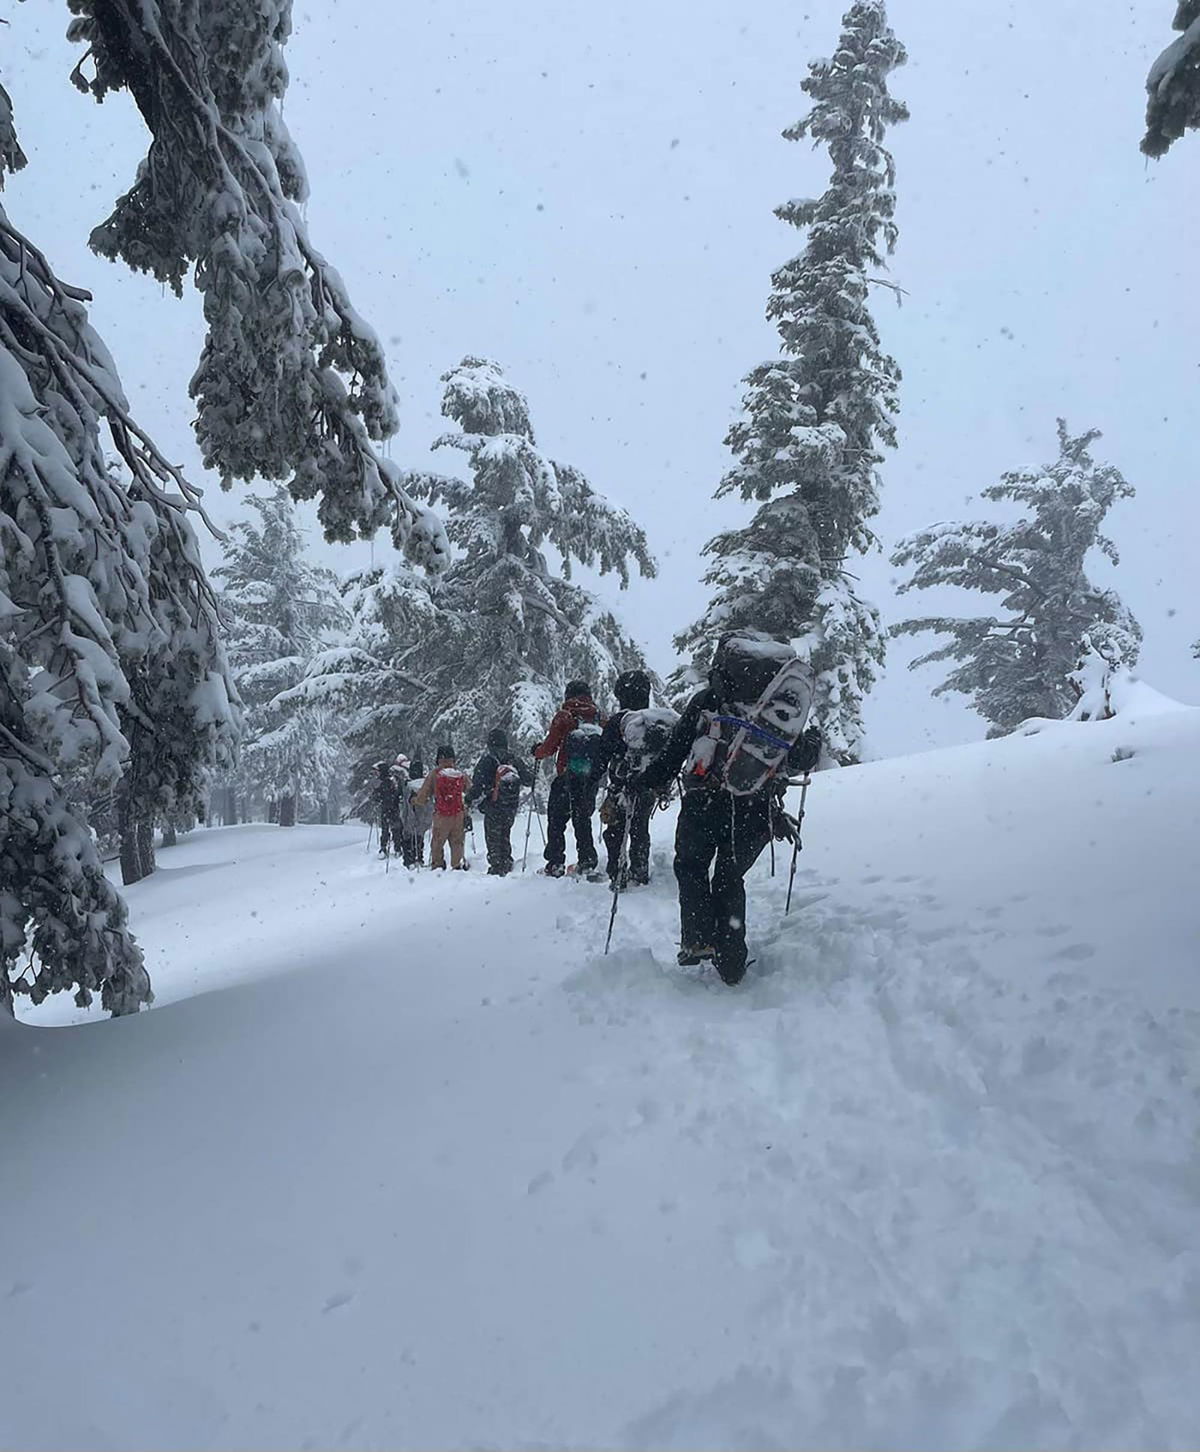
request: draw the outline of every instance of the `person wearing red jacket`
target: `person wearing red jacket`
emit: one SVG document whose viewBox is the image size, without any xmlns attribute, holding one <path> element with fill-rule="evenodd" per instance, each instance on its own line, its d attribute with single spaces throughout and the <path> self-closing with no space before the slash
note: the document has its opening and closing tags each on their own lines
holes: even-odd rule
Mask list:
<svg viewBox="0 0 1200 1452">
<path fill-rule="evenodd" d="M 556 775 L 550 789 L 547 813 L 546 876 L 561 877 L 565 873 L 567 823 L 573 826 L 577 853 L 577 871 L 586 875 L 597 870 L 598 858 L 592 830 L 592 817 L 595 807 L 595 791 L 589 780 L 601 736 L 603 719 L 592 697 L 589 684 L 581 679 L 567 683 L 563 704 L 554 716 L 546 738 L 531 749 L 536 761 L 556 757 Z"/>
</svg>

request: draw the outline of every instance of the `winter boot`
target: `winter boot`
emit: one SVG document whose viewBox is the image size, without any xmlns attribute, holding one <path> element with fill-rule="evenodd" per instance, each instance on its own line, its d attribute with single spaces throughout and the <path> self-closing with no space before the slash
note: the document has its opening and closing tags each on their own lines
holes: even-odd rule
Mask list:
<svg viewBox="0 0 1200 1452">
<path fill-rule="evenodd" d="M 702 947 L 681 947 L 677 956 L 677 962 L 679 966 L 696 966 L 702 962 L 712 960 L 715 956 L 715 948 Z"/>
<path fill-rule="evenodd" d="M 566 872 L 565 865 L 552 863 L 547 865 L 543 870 L 543 874 L 549 877 L 556 878 L 561 878 L 565 876 Z"/>
<path fill-rule="evenodd" d="M 714 958 L 716 968 L 719 976 L 726 985 L 733 986 L 741 982 L 745 975 L 747 965 L 745 956 L 730 959 Z"/>
</svg>

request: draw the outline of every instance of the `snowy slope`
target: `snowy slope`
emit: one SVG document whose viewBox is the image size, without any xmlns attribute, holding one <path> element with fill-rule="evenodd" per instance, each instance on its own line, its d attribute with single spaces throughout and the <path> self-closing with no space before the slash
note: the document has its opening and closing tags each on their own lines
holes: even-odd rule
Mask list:
<svg viewBox="0 0 1200 1452">
<path fill-rule="evenodd" d="M 674 968 L 668 822 L 663 822 L 655 887 L 623 898 L 612 958 L 599 957 L 609 899 L 587 883 L 385 874 L 356 828 L 234 829 L 193 835 L 129 898 L 160 994 L 154 1013 L 61 1031 L 6 1025 L 0 1063 L 8 1234 L 0 1282 L 0 1331 L 7 1371 L 0 1444 L 32 1447 L 573 1446 L 1187 1447 L 1200 1427 L 1200 1160 L 1200 910 L 1195 897 L 1200 711 L 1170 710 L 1075 726 L 821 776 L 812 792 L 794 913 L 782 920 L 786 862 L 772 883 L 765 855 L 752 886 L 752 975 L 738 991 Z"/>
</svg>

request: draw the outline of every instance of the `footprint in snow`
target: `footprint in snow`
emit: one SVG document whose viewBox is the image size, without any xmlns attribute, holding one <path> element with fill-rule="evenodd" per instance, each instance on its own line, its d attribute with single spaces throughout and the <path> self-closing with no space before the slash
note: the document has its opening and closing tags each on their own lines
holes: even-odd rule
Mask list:
<svg viewBox="0 0 1200 1452">
<path fill-rule="evenodd" d="M 1083 943 L 1076 943 L 1063 948 L 1053 955 L 1056 960 L 1077 961 L 1083 961 L 1094 957 L 1097 951 L 1094 945 Z"/>
<path fill-rule="evenodd" d="M 322 1314 L 328 1314 L 349 1304 L 354 1298 L 354 1292 L 343 1291 L 333 1295 L 327 1299 L 322 1308 Z"/>
<path fill-rule="evenodd" d="M 543 1190 L 553 1182 L 554 1177 L 552 1171 L 546 1170 L 533 1177 L 527 1187 L 527 1195 L 532 1196 Z"/>
</svg>

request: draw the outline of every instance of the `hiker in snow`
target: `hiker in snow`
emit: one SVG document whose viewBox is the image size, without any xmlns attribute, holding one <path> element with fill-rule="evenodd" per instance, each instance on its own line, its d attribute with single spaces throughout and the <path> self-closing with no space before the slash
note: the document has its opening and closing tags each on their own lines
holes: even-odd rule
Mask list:
<svg viewBox="0 0 1200 1452">
<path fill-rule="evenodd" d="M 476 764 L 468 797 L 468 810 L 474 810 L 477 804 L 483 816 L 489 875 L 505 876 L 514 866 L 511 835 L 518 809 L 522 786 L 533 786 L 533 774 L 525 763 L 515 761 L 509 746 L 506 731 L 495 727 L 487 735 L 487 749 Z"/>
<path fill-rule="evenodd" d="M 567 684 L 564 702 L 554 717 L 545 740 L 533 746 L 532 753 L 537 761 L 556 756 L 556 775 L 550 788 L 547 812 L 546 876 L 564 876 L 566 855 L 566 827 L 569 821 L 574 829 L 578 874 L 589 875 L 596 871 L 598 860 L 592 830 L 591 816 L 595 808 L 595 794 L 590 781 L 603 723 L 587 682 L 576 679 Z"/>
<path fill-rule="evenodd" d="M 812 672 L 789 647 L 760 632 L 746 630 L 722 639 L 716 648 L 708 685 L 690 700 L 666 749 L 635 781 L 639 788 L 661 793 L 680 771 L 683 794 L 677 828 L 674 865 L 679 891 L 681 926 L 680 965 L 691 965 L 712 958 L 722 981 L 732 985 L 743 979 L 747 962 L 744 877 L 774 833 L 783 836 L 791 830 L 782 814 L 778 777 L 812 771 L 820 755 L 820 736 L 815 728 L 803 729 L 812 695 Z"/>
<path fill-rule="evenodd" d="M 399 791 L 389 763 L 381 760 L 375 764 L 376 778 L 373 790 L 373 800 L 378 819 L 380 843 L 379 856 L 386 859 L 394 848 L 400 848 L 400 827 L 401 805 Z"/>
<path fill-rule="evenodd" d="M 424 840 L 432 825 L 434 812 L 432 803 L 417 805 L 416 799 L 424 782 L 426 774 L 422 760 L 418 757 L 412 760 L 408 768 L 408 778 L 402 803 L 402 843 L 404 866 L 410 868 L 418 868 L 424 863 Z"/>
<path fill-rule="evenodd" d="M 445 869 L 445 846 L 449 843 L 451 869 L 466 870 L 467 866 L 463 854 L 467 819 L 465 799 L 469 783 L 468 775 L 456 766 L 454 749 L 447 744 L 437 748 L 435 770 L 428 775 L 414 798 L 414 804 L 419 808 L 431 802 L 433 807 L 430 865 L 435 869 Z"/>
<path fill-rule="evenodd" d="M 649 884 L 650 821 L 660 794 L 631 784 L 668 744 L 679 717 L 672 709 L 651 709 L 651 680 L 644 670 L 631 670 L 619 676 L 614 686 L 619 708 L 604 725 L 588 785 L 594 797 L 607 771 L 607 791 L 600 809 L 609 880 L 624 888 L 626 878 L 636 884 Z"/>
</svg>

